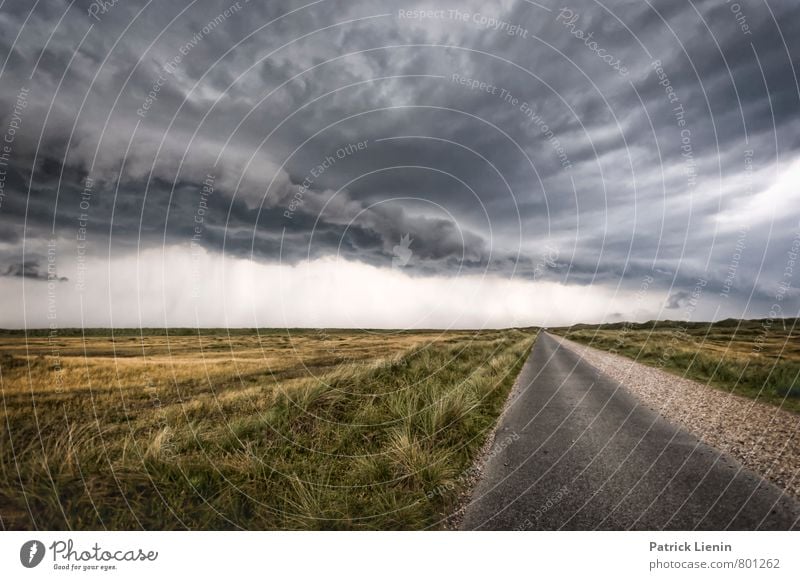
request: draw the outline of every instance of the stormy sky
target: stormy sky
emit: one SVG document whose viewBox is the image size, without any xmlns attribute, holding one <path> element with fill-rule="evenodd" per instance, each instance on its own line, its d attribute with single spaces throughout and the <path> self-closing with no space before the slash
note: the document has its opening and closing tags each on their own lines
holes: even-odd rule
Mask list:
<svg viewBox="0 0 800 580">
<path fill-rule="evenodd" d="M 793 0 L 625 0 L 404 2 L 324 0 L 305 2 L 11 0 L 0 4 L 0 327 L 153 326 L 478 327 L 653 319 L 699 320 L 798 315 L 800 273 L 800 87 L 796 64 L 800 56 L 800 5 Z"/>
</svg>

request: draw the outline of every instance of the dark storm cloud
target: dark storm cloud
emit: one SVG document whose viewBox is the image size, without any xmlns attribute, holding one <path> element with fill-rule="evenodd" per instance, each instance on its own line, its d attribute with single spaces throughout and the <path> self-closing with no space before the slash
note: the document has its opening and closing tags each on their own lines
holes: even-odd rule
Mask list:
<svg viewBox="0 0 800 580">
<path fill-rule="evenodd" d="M 726 2 L 544 2 L 550 11 L 526 2 L 467 3 L 321 2 L 305 9 L 301 3 L 226 1 L 150 5 L 126 0 L 90 16 L 91 2 L 36 4 L 6 1 L 0 23 L 2 127 L 9 127 L 20 88 L 30 89 L 29 101 L 12 141 L 0 217 L 5 267 L 23 263 L 22 236 L 32 246 L 52 236 L 74 241 L 83 226 L 92 253 L 114 256 L 163 244 L 189 243 L 200 210 L 204 211 L 201 244 L 210 250 L 286 264 L 333 254 L 389 268 L 395 247 L 406 234 L 414 239 L 408 273 L 451 275 L 481 271 L 574 284 L 635 288 L 648 275 L 670 292 L 665 308 L 676 308 L 699 276 L 717 291 L 724 285 L 737 241 L 736 225 L 720 225 L 717 216 L 742 206 L 797 155 L 800 104 L 794 63 L 799 58 L 800 8 L 789 2 L 766 6 L 741 2 L 747 31 Z M 763 309 L 779 280 L 797 221 L 790 211 L 779 211 L 775 222 L 753 223 L 730 296 L 740 308 Z M 400 17 L 398 10 L 443 9 L 431 18 Z M 557 247 L 558 259 L 546 268 L 536 269 L 547 246 Z M 600 49 L 627 67 L 623 75 L 601 58 Z M 203 180 L 212 178 L 215 190 L 201 201 Z M 449 9 L 485 18 L 451 19 Z M 512 24 L 525 34 L 503 33 Z M 559 17 L 563 6 L 573 17 Z"/>
<path fill-rule="evenodd" d="M 1 275 L 7 277 L 22 277 L 37 280 L 52 280 L 62 282 L 68 281 L 67 277 L 57 276 L 54 271 L 50 274 L 45 267 L 44 271 L 38 261 L 30 260 L 25 263 L 14 263 L 9 265 Z"/>
</svg>

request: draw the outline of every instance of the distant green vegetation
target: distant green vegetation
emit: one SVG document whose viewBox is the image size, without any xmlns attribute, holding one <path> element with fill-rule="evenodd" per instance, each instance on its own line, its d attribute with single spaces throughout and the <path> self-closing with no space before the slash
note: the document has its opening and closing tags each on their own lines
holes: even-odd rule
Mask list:
<svg viewBox="0 0 800 580">
<path fill-rule="evenodd" d="M 206 332 L 202 337 L 114 332 L 122 339 L 108 340 L 108 331 L 89 339 L 67 337 L 26 339 L 12 334 L 0 339 L 0 385 L 4 404 L 0 437 L 0 529 L 417 529 L 442 526 L 463 487 L 464 477 L 485 440 L 536 337 L 533 331 L 367 332 L 320 330 L 258 337 L 244 333 Z"/>
<path fill-rule="evenodd" d="M 577 325 L 567 328 L 553 329 L 553 332 L 575 341 L 632 358 L 640 362 L 707 383 L 713 386 L 800 412 L 800 325 L 796 319 L 743 320 L 728 319 L 716 323 L 667 321 L 640 323 L 619 323 L 599 325 Z"/>
</svg>

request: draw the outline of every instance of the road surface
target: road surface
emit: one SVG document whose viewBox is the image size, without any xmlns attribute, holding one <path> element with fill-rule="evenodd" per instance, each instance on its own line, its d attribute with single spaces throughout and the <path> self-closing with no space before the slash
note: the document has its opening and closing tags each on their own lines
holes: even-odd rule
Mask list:
<svg viewBox="0 0 800 580">
<path fill-rule="evenodd" d="M 512 442 L 491 452 L 463 519 L 461 528 L 489 530 L 592 530 L 596 529 L 687 530 L 718 530 L 795 529 L 800 527 L 800 504 L 778 488 L 745 468 L 728 456 L 704 444 L 688 432 L 669 423 L 612 380 L 543 331 L 519 376 L 521 391 L 501 419 L 495 441 Z"/>
</svg>

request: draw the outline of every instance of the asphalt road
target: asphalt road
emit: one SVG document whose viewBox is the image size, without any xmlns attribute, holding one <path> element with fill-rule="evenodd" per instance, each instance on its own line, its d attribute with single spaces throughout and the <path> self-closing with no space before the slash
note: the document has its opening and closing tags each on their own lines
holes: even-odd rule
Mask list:
<svg viewBox="0 0 800 580">
<path fill-rule="evenodd" d="M 543 530 L 563 529 L 718 530 L 795 529 L 800 527 L 800 504 L 777 488 L 719 451 L 704 444 L 688 432 L 667 422 L 618 384 L 544 332 L 539 337 L 520 375 L 522 390 L 500 421 L 495 442 L 504 441 L 508 445 L 495 444 L 463 519 L 462 528 L 494 530 Z"/>
</svg>

